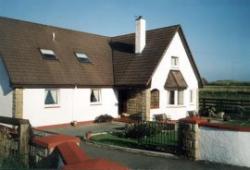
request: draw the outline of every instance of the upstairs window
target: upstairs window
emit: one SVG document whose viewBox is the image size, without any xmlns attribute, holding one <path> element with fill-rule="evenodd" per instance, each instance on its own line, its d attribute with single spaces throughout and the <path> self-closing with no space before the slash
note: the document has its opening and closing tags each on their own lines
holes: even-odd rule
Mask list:
<svg viewBox="0 0 250 170">
<path fill-rule="evenodd" d="M 76 56 L 79 62 L 84 63 L 90 63 L 89 57 L 84 53 L 79 52 L 75 52 L 75 56 Z"/>
<path fill-rule="evenodd" d="M 45 89 L 45 99 L 44 104 L 48 106 L 54 105 L 58 105 L 59 104 L 58 89 Z"/>
<path fill-rule="evenodd" d="M 44 59 L 48 59 L 55 60 L 56 58 L 55 52 L 53 50 L 47 49 L 40 49 L 41 54 L 42 54 Z"/>
<path fill-rule="evenodd" d="M 91 103 L 101 103 L 101 90 L 99 89 L 91 89 L 90 100 Z"/>
<path fill-rule="evenodd" d="M 179 66 L 179 58 L 175 56 L 172 56 L 171 59 L 171 66 L 175 67 Z"/>
</svg>

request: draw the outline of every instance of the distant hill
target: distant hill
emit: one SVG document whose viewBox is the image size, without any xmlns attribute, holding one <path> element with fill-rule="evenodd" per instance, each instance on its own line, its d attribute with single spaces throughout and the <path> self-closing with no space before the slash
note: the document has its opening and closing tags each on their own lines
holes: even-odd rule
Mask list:
<svg viewBox="0 0 250 170">
<path fill-rule="evenodd" d="M 224 86 L 250 86 L 250 81 L 242 81 L 228 80 L 218 80 L 216 81 L 210 82 L 206 85 Z"/>
</svg>

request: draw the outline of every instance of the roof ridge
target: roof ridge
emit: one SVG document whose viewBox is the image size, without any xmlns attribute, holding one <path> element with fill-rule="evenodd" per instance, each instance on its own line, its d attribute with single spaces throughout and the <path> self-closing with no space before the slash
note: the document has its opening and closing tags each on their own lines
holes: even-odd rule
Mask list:
<svg viewBox="0 0 250 170">
<path fill-rule="evenodd" d="M 172 26 L 174 28 L 175 26 L 177 30 L 178 29 L 182 26 L 180 24 L 176 24 L 176 25 L 167 26 L 165 27 L 155 28 L 147 30 L 145 31 L 147 32 L 156 31 L 164 29 L 170 29 Z M 111 40 L 113 38 L 117 38 L 125 36 L 131 36 L 135 34 L 135 32 L 131 33 L 123 34 L 115 36 L 111 36 Z"/>
<path fill-rule="evenodd" d="M 56 29 L 68 31 L 81 33 L 90 34 L 96 36 L 107 38 L 111 38 L 111 36 L 107 36 L 93 33 L 81 31 L 80 30 L 76 30 L 69 28 L 67 28 L 56 26 L 45 24 L 35 22 L 24 20 L 13 18 L 6 17 L 4 16 L 0 16 L 0 20 L 8 20 L 12 22 L 17 22 L 29 24 L 32 24 L 45 27 L 48 27 Z"/>
</svg>

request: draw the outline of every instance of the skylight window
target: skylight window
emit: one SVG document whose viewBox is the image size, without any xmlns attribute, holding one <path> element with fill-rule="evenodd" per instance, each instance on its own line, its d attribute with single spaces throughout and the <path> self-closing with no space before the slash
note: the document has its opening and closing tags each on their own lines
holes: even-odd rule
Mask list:
<svg viewBox="0 0 250 170">
<path fill-rule="evenodd" d="M 41 54 L 42 54 L 45 59 L 53 59 L 51 60 L 56 59 L 56 56 L 54 51 L 49 49 L 40 49 Z"/>
<path fill-rule="evenodd" d="M 75 54 L 77 58 L 79 61 L 79 62 L 84 63 L 90 63 L 89 57 L 84 53 L 78 52 L 77 52 Z"/>
</svg>

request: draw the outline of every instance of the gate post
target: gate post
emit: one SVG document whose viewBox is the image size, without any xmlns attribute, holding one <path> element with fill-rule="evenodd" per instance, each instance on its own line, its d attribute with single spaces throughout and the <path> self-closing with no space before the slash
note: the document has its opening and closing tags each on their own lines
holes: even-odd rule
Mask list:
<svg viewBox="0 0 250 170">
<path fill-rule="evenodd" d="M 181 150 L 182 153 L 190 159 L 195 160 L 199 160 L 200 158 L 200 138 L 198 122 L 196 121 L 190 121 L 190 119 L 183 119 L 185 120 L 181 120 L 179 126 L 179 146 Z"/>
<path fill-rule="evenodd" d="M 29 123 L 28 123 L 24 122 L 26 123 L 21 123 L 19 126 L 19 143 L 18 150 L 19 148 L 19 153 L 22 159 L 24 164 L 28 167 L 29 165 L 29 147 L 30 131 L 30 127 Z"/>
</svg>

